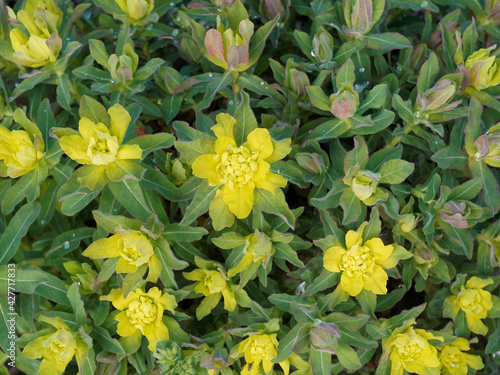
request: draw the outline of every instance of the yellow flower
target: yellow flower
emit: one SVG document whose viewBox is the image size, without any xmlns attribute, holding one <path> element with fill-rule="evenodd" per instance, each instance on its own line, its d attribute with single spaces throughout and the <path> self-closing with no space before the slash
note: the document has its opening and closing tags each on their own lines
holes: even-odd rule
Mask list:
<svg viewBox="0 0 500 375">
<path fill-rule="evenodd" d="M 13 55 L 14 59 L 20 64 L 29 67 L 39 67 L 51 62 L 55 62 L 60 49 L 59 45 L 54 49 L 49 48 L 49 44 L 48 41 L 52 41 L 53 39 L 49 39 L 33 35 L 29 37 L 19 29 L 13 29 L 10 33 L 11 42 L 14 50 L 15 51 Z M 51 45 L 55 45 L 55 43 L 50 43 Z M 56 35 L 54 39 L 58 38 Z"/>
<path fill-rule="evenodd" d="M 115 1 L 123 12 L 124 12 L 133 20 L 137 21 L 142 19 L 148 16 L 154 8 L 154 0 L 115 0 Z"/>
<path fill-rule="evenodd" d="M 84 116 L 79 123 L 79 134 L 63 135 L 59 140 L 61 148 L 72 159 L 81 164 L 91 165 L 97 167 L 87 171 L 86 170 L 85 183 L 82 176 L 82 185 L 86 186 L 93 190 L 98 183 L 106 172 L 107 178 L 113 181 L 123 179 L 123 171 L 131 171 L 136 170 L 139 166 L 130 160 L 140 160 L 142 157 L 142 149 L 137 145 L 122 145 L 123 138 L 131 120 L 130 115 L 120 104 L 116 104 L 108 110 L 109 118 L 101 120 L 104 121 L 109 120 L 110 126 L 108 127 L 102 122 L 95 123 Z"/>
<path fill-rule="evenodd" d="M 273 244 L 270 238 L 266 235 L 255 229 L 255 232 L 247 236 L 245 246 L 243 250 L 244 256 L 237 265 L 228 271 L 228 276 L 231 277 L 247 269 L 252 263 L 261 262 L 263 267 L 267 265 L 271 256 L 275 251 Z"/>
<path fill-rule="evenodd" d="M 367 205 L 373 205 L 380 200 L 386 200 L 389 194 L 384 190 L 378 187 L 378 182 L 381 178 L 381 174 L 366 170 L 359 170 L 359 166 L 354 167 L 350 168 L 343 180 L 346 185 L 351 186 L 353 192 L 357 198 Z"/>
<path fill-rule="evenodd" d="M 450 318 L 455 319 L 459 312 L 464 311 L 468 328 L 473 332 L 484 336 L 488 331 L 487 327 L 481 320 L 487 317 L 488 310 L 492 309 L 493 305 L 492 300 L 492 296 L 489 292 L 481 289 L 493 283 L 493 279 L 488 279 L 484 280 L 474 276 L 468 280 L 464 286 L 462 286 L 460 292 L 445 298 L 443 316 Z"/>
<path fill-rule="evenodd" d="M 254 25 L 250 20 L 246 19 L 240 22 L 238 26 L 238 30 L 226 29 L 222 23 L 219 24 L 217 29 L 212 29 L 208 30 L 205 36 L 204 43 L 207 51 L 205 55 L 212 63 L 227 70 L 231 70 L 244 71 L 250 67 L 249 60 L 249 48 L 250 40 L 254 32 Z"/>
<path fill-rule="evenodd" d="M 51 318 L 40 316 L 39 320 L 48 323 L 57 329 L 54 332 L 40 337 L 31 342 L 24 348 L 23 353 L 25 357 L 30 359 L 43 358 L 39 370 L 37 374 L 42 375 L 58 375 L 63 373 L 66 367 L 75 355 L 86 351 L 86 349 L 83 344 L 75 339 L 75 335 L 65 323 L 59 317 Z"/>
<path fill-rule="evenodd" d="M 405 369 L 408 373 L 424 374 L 428 370 L 435 370 L 431 373 L 438 373 L 440 362 L 437 356 L 437 349 L 427 341 L 432 339 L 436 339 L 443 341 L 442 337 L 437 337 L 430 333 L 420 329 L 414 329 L 410 326 L 404 330 L 396 329 L 383 343 L 384 353 L 384 357 L 388 356 L 391 361 L 391 375 L 403 375 Z"/>
<path fill-rule="evenodd" d="M 241 372 L 241 375 L 250 375 L 261 374 L 260 366 L 261 363 L 265 374 L 269 373 L 275 364 L 270 361 L 276 357 L 277 353 L 276 349 L 278 345 L 278 342 L 276 338 L 276 334 L 258 334 L 256 335 L 251 335 L 239 344 L 238 352 L 243 355 L 247 363 L 246 363 Z M 279 363 L 286 375 L 289 373 L 289 360 L 284 361 Z"/>
<path fill-rule="evenodd" d="M 490 52 L 497 46 L 495 45 L 487 49 L 481 49 L 475 52 L 470 56 L 467 59 L 465 63 L 465 67 L 468 71 L 470 76 L 470 80 L 468 85 L 480 90 L 500 84 L 500 78 L 499 59 L 497 59 L 493 56 L 490 56 Z"/>
<path fill-rule="evenodd" d="M 215 307 L 222 297 L 224 297 L 224 308 L 229 311 L 233 311 L 237 306 L 235 295 L 231 289 L 227 281 L 229 280 L 223 271 L 219 267 L 217 270 L 200 268 L 188 273 L 183 273 L 183 275 L 187 280 L 194 281 L 199 281 L 194 288 L 195 292 L 203 294 L 205 297 L 204 301 L 202 302 L 200 311 L 197 310 L 197 315 L 199 320 L 206 315 Z M 207 311 L 202 307 L 207 306 Z"/>
<path fill-rule="evenodd" d="M 43 142 L 40 137 L 35 136 L 36 148 L 33 140 L 27 132 L 23 130 L 15 130 L 11 131 L 0 124 L 0 176 L 4 177 L 8 176 L 14 178 L 21 176 L 34 169 L 38 160 L 42 159 L 45 155 Z"/>
<path fill-rule="evenodd" d="M 287 181 L 283 176 L 270 172 L 270 164 L 285 157 L 290 151 L 290 139 L 279 143 L 272 140 L 268 130 L 259 128 L 254 130 L 249 134 L 245 143 L 238 147 L 233 135 L 233 127 L 236 121 L 233 117 L 227 114 L 217 114 L 217 124 L 211 128 L 217 137 L 215 144 L 215 154 L 200 155 L 193 163 L 192 167 L 194 175 L 200 178 L 207 178 L 210 186 L 225 185 L 221 190 L 223 202 L 235 216 L 241 219 L 245 218 L 250 214 L 253 204 L 255 187 L 267 190 L 274 194 L 275 189 L 286 186 Z"/>
<path fill-rule="evenodd" d="M 445 345 L 441 348 L 440 347 L 439 359 L 441 363 L 441 375 L 467 375 L 469 366 L 470 368 L 477 370 L 483 369 L 484 365 L 480 356 L 476 355 L 473 355 L 463 352 L 471 349 L 467 340 L 463 338 L 459 338 L 451 344 Z"/>
<path fill-rule="evenodd" d="M 99 259 L 115 257 L 120 257 L 115 269 L 119 273 L 135 273 L 141 265 L 148 264 L 149 268 L 149 272 L 147 280 L 152 282 L 156 282 L 161 272 L 161 263 L 154 253 L 153 248 L 148 238 L 138 231 L 122 235 L 117 233 L 109 238 L 100 239 L 91 244 L 83 253 L 83 255 L 94 259 Z"/>
<path fill-rule="evenodd" d="M 132 335 L 139 331 L 148 339 L 149 343 L 148 347 L 151 351 L 155 351 L 157 341 L 166 340 L 169 338 L 169 332 L 162 320 L 164 310 L 173 311 L 177 305 L 175 297 L 167 293 L 163 294 L 157 287 L 153 287 L 147 293 L 139 288 L 132 292 L 124 299 L 121 289 L 113 289 L 108 296 L 101 296 L 100 300 L 106 300 L 111 301 L 114 307 L 121 311 L 114 319 L 118 321 L 117 334 L 123 337 L 127 337 Z"/>
<path fill-rule="evenodd" d="M 63 12 L 57 8 L 53 0 L 27 0 L 24 10 L 20 10 L 17 14 L 17 18 L 26 28 L 30 35 L 34 35 L 48 39 L 53 33 L 57 34 L 57 29 L 62 21 Z"/>
<path fill-rule="evenodd" d="M 345 292 L 352 296 L 356 296 L 364 289 L 372 292 L 376 294 L 387 294 L 387 288 L 386 286 L 388 277 L 384 269 L 394 268 L 399 260 L 394 257 L 390 257 L 394 249 L 393 245 L 384 245 L 381 239 L 374 238 L 362 243 L 362 227 L 357 231 L 349 230 L 345 237 L 346 248 L 339 246 L 333 246 L 327 249 L 324 255 L 324 267 L 331 272 L 342 272 L 340 284 L 340 288 Z"/>
</svg>

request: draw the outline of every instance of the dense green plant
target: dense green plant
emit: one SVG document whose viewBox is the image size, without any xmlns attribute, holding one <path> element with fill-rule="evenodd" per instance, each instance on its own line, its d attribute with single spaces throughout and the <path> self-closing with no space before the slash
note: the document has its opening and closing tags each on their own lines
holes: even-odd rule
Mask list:
<svg viewBox="0 0 500 375">
<path fill-rule="evenodd" d="M 10 7 L 0 0 L 0 318 L 1 375 L 14 366 L 27 375 L 86 374 L 208 374 L 316 374 L 437 375 L 498 374 L 500 346 L 500 214 L 500 49 L 500 3 L 496 0 L 191 0 L 27 0 L 10 2 Z"/>
</svg>

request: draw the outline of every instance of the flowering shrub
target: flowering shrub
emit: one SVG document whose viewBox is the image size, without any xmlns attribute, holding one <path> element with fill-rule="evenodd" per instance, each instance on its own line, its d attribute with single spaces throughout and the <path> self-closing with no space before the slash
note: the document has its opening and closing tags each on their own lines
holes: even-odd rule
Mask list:
<svg viewBox="0 0 500 375">
<path fill-rule="evenodd" d="M 500 373 L 500 171 L 500 1 L 494 0 L 26 0 L 0 3 L 0 328 L 1 374 L 54 375 L 64 374 L 149 375 L 290 375 L 370 374 L 377 375 L 463 375 Z"/>
</svg>

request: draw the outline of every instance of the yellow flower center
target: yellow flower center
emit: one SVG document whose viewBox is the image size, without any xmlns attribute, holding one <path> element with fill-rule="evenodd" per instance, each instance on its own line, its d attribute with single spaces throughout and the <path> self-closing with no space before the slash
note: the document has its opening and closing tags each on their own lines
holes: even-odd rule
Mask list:
<svg viewBox="0 0 500 375">
<path fill-rule="evenodd" d="M 220 157 L 220 163 L 215 167 L 218 173 L 218 177 L 221 183 L 227 184 L 232 189 L 234 185 L 241 187 L 245 185 L 250 181 L 251 181 L 258 168 L 257 160 L 259 153 L 258 151 L 252 152 L 245 146 L 235 147 L 231 147 L 229 146 L 227 151 L 224 152 Z"/>
<path fill-rule="evenodd" d="M 356 279 L 363 276 L 367 277 L 371 277 L 372 275 L 373 268 L 375 264 L 373 257 L 373 255 L 369 249 L 358 244 L 356 244 L 345 254 L 344 254 L 340 263 L 340 269 L 345 272 L 351 278 Z"/>
<path fill-rule="evenodd" d="M 57 362 L 64 364 L 66 364 L 66 362 L 65 361 L 61 361 L 60 358 L 61 354 L 64 353 L 67 346 L 68 345 L 57 340 L 54 340 L 54 342 L 53 340 L 49 349 L 52 355 L 53 355 Z"/>
<path fill-rule="evenodd" d="M 456 354 L 456 353 L 449 352 L 442 358 L 442 362 L 448 367 L 456 368 L 460 367 L 461 356 Z"/>
<path fill-rule="evenodd" d="M 121 256 L 126 260 L 132 263 L 136 262 L 136 261 L 143 256 L 139 253 L 135 247 L 123 247 L 123 248 L 120 252 Z"/>
<path fill-rule="evenodd" d="M 87 150 L 87 154 L 92 161 L 92 164 L 97 165 L 105 165 L 115 161 L 118 151 L 119 147 L 118 140 L 116 136 L 112 136 L 107 133 L 97 132 L 97 137 L 91 137 L 89 141 L 89 145 Z"/>
<path fill-rule="evenodd" d="M 156 320 L 157 316 L 157 307 L 153 300 L 149 297 L 145 296 L 139 296 L 139 298 L 131 302 L 126 313 L 129 320 L 132 325 L 138 325 L 142 326 L 147 325 L 152 323 Z"/>
<path fill-rule="evenodd" d="M 461 292 L 458 295 L 458 303 L 461 309 L 467 314 L 480 314 L 484 313 L 484 309 L 481 303 L 481 297 L 477 290 L 471 289 L 462 288 Z"/>
<path fill-rule="evenodd" d="M 256 358 L 260 358 L 263 359 L 267 357 L 272 350 L 274 346 L 271 342 L 261 343 L 256 343 L 255 340 L 250 348 L 250 354 Z"/>
<path fill-rule="evenodd" d="M 422 350 L 418 345 L 418 344 L 413 341 L 407 341 L 405 345 L 397 348 L 398 353 L 400 357 L 404 360 L 412 359 L 417 358 Z"/>
<path fill-rule="evenodd" d="M 205 270 L 206 275 L 203 281 L 204 286 L 209 289 L 211 295 L 212 294 L 213 294 L 221 292 L 226 286 L 226 282 L 221 276 L 218 271 L 213 270 L 209 271 Z"/>
</svg>

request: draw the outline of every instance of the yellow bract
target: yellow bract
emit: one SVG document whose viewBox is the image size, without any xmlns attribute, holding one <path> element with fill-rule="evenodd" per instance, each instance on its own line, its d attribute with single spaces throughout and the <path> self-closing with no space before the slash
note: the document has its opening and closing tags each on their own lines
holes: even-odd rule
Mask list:
<svg viewBox="0 0 500 375">
<path fill-rule="evenodd" d="M 142 149 L 137 145 L 123 145 L 121 144 L 131 119 L 127 111 L 120 104 L 116 104 L 108 110 L 110 121 L 109 128 L 103 122 L 95 123 L 84 116 L 79 123 L 79 134 L 63 135 L 59 140 L 61 148 L 72 159 L 81 164 L 92 165 L 98 167 L 91 171 L 87 171 L 86 175 L 80 178 L 82 185 L 86 186 L 93 190 L 98 183 L 105 171 L 108 178 L 113 181 L 121 178 L 125 170 L 131 171 L 138 168 L 137 164 L 129 160 L 140 160 L 142 157 Z"/>
<path fill-rule="evenodd" d="M 437 339 L 443 342 L 443 339 L 421 329 L 413 329 L 413 327 L 409 327 L 403 331 L 397 330 L 390 335 L 383 343 L 384 353 L 389 356 L 391 363 L 391 375 L 403 375 L 405 369 L 409 373 L 423 374 L 426 373 L 426 369 L 431 370 L 439 370 L 440 362 L 437 356 L 437 349 L 427 341 L 431 339 Z"/>
<path fill-rule="evenodd" d="M 499 61 L 494 56 L 490 56 L 490 52 L 497 46 L 495 45 L 487 49 L 481 49 L 475 52 L 470 56 L 469 56 L 465 62 L 465 66 L 468 71 L 470 76 L 470 80 L 468 85 L 480 90 L 500 84 L 500 76 Z"/>
<path fill-rule="evenodd" d="M 270 361 L 276 357 L 277 353 L 276 349 L 278 345 L 278 342 L 276 338 L 276 334 L 260 334 L 256 335 L 251 335 L 239 344 L 238 352 L 244 354 L 244 357 L 247 363 L 243 368 L 240 375 L 250 375 L 261 374 L 260 365 L 262 365 L 265 374 L 270 372 L 274 364 Z M 286 375 L 289 373 L 289 360 L 284 361 L 279 363 Z"/>
<path fill-rule="evenodd" d="M 245 254 L 235 267 L 231 268 L 228 272 L 228 276 L 231 277 L 245 270 L 254 262 L 261 262 L 263 267 L 266 267 L 270 257 L 275 251 L 273 244 L 270 238 L 266 235 L 255 229 L 255 232 L 246 237 L 246 243 L 243 252 Z"/>
<path fill-rule="evenodd" d="M 144 18 L 149 15 L 154 8 L 154 0 L 115 0 L 115 1 L 123 12 L 127 13 L 128 17 L 129 17 L 133 20 L 140 20 Z"/>
<path fill-rule="evenodd" d="M 77 353 L 85 350 L 77 341 L 74 334 L 67 325 L 63 322 L 61 318 L 47 318 L 41 315 L 39 320 L 50 324 L 56 328 L 55 332 L 39 337 L 30 343 L 24 348 L 23 353 L 25 357 L 30 359 L 43 358 L 38 373 L 40 375 L 58 375 L 63 373 L 68 364 Z"/>
<path fill-rule="evenodd" d="M 480 356 L 476 355 L 472 355 L 464 352 L 470 350 L 470 346 L 466 339 L 460 338 L 448 345 L 444 345 L 441 349 L 440 347 L 439 359 L 441 363 L 441 375 L 467 375 L 468 371 L 468 366 L 476 370 L 482 369 L 484 365 Z"/>
<path fill-rule="evenodd" d="M 287 181 L 283 176 L 270 172 L 270 163 L 281 159 L 290 152 L 290 141 L 277 143 L 272 140 L 267 129 L 255 129 L 249 134 L 245 143 L 238 147 L 233 135 L 233 128 L 236 121 L 233 117 L 227 114 L 218 114 L 217 123 L 212 129 L 217 137 L 215 144 L 215 154 L 200 155 L 193 163 L 192 167 L 194 175 L 200 178 L 207 178 L 210 186 L 224 185 L 222 192 L 223 201 L 234 215 L 241 219 L 245 218 L 250 214 L 253 204 L 255 187 L 267 190 L 274 194 L 275 188 L 286 187 Z"/>
<path fill-rule="evenodd" d="M 196 293 L 201 293 L 206 297 L 214 298 L 215 300 L 211 302 L 214 306 L 218 303 L 223 295 L 224 299 L 224 308 L 229 311 L 233 311 L 236 307 L 236 301 L 234 293 L 230 288 L 227 282 L 228 279 L 222 270 L 209 270 L 200 268 L 188 273 L 183 273 L 183 275 L 187 280 L 198 281 L 194 289 Z"/>
<path fill-rule="evenodd" d="M 55 6 L 53 0 L 28 0 L 24 10 L 20 10 L 17 14 L 16 18 L 24 27 L 28 31 L 28 36 L 20 28 L 15 28 L 11 30 L 10 35 L 12 46 L 15 51 L 13 57 L 20 64 L 29 67 L 39 67 L 51 62 L 55 62 L 61 48 L 62 42 L 58 35 L 57 27 L 59 26 L 62 20 L 62 11 Z"/>
<path fill-rule="evenodd" d="M 152 282 L 156 282 L 161 272 L 161 263 L 158 258 L 154 253 L 153 248 L 148 238 L 140 232 L 136 231 L 128 234 L 116 234 L 108 238 L 98 240 L 91 244 L 83 253 L 83 255 L 94 259 L 99 259 L 115 257 L 120 257 L 115 270 L 119 273 L 135 273 L 140 266 L 148 263 L 149 269 L 147 280 Z"/>
<path fill-rule="evenodd" d="M 132 335 L 139 331 L 148 339 L 149 343 L 148 347 L 151 351 L 155 352 L 156 345 L 157 341 L 166 340 L 169 338 L 169 332 L 162 320 L 164 310 L 173 311 L 177 305 L 175 297 L 166 293 L 163 295 L 157 287 L 153 287 L 147 293 L 139 288 L 132 292 L 124 299 L 121 289 L 113 289 L 108 296 L 101 296 L 101 300 L 110 300 L 115 308 L 122 311 L 114 319 L 118 321 L 117 334 L 123 337 L 127 337 Z"/>
<path fill-rule="evenodd" d="M 38 160 L 42 159 L 45 155 L 43 141 L 39 140 L 37 149 L 34 144 L 33 140 L 27 132 L 23 130 L 17 130 L 11 131 L 0 124 L 0 176 L 15 178 L 23 175 L 35 168 Z"/>
<path fill-rule="evenodd" d="M 487 317 L 488 310 L 492 309 L 493 306 L 491 293 L 481 289 L 493 283 L 493 279 L 488 279 L 484 280 L 474 276 L 468 280 L 464 286 L 462 286 L 460 292 L 446 298 L 444 305 L 444 309 L 443 316 L 454 319 L 460 311 L 464 311 L 468 328 L 473 332 L 479 334 L 484 335 L 488 332 L 488 328 L 481 320 Z"/>
<path fill-rule="evenodd" d="M 387 294 L 387 285 L 388 276 L 384 270 L 396 266 L 398 259 L 391 257 L 394 249 L 392 245 L 384 245 L 381 239 L 374 238 L 362 243 L 362 228 L 357 231 L 349 231 L 345 236 L 346 248 L 334 246 L 327 249 L 324 255 L 324 267 L 331 272 L 342 272 L 340 284 L 340 288 L 345 292 L 352 296 L 356 296 L 364 289 L 372 292 L 376 294 Z"/>
</svg>

